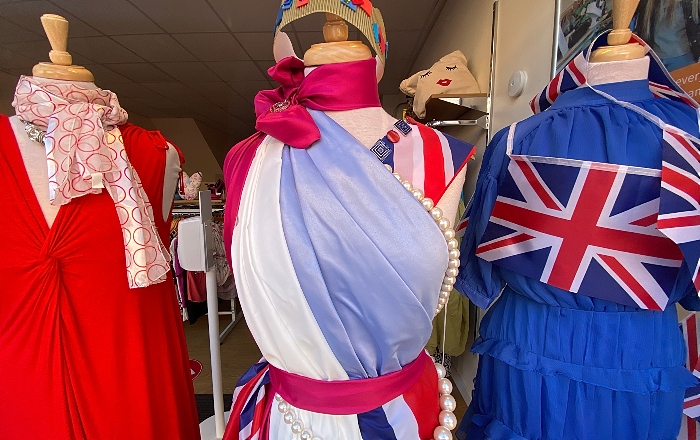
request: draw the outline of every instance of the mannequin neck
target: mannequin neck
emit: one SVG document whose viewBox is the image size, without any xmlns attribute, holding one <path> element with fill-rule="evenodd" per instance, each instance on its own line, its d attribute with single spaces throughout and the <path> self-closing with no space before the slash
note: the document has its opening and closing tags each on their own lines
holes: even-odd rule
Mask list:
<svg viewBox="0 0 700 440">
<path fill-rule="evenodd" d="M 613 83 L 648 79 L 650 60 L 649 56 L 641 58 L 629 60 L 604 62 L 589 63 L 588 69 L 587 80 L 588 84 L 593 85 L 597 85 Z"/>
</svg>

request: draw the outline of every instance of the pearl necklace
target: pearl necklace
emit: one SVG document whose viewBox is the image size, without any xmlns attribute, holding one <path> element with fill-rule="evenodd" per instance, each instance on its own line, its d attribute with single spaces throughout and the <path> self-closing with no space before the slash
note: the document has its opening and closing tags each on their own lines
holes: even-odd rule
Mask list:
<svg viewBox="0 0 700 440">
<path fill-rule="evenodd" d="M 418 188 L 414 188 L 408 180 L 402 180 L 398 173 L 392 173 L 399 181 L 428 212 L 441 230 L 446 241 L 449 255 L 448 265 L 438 298 L 438 304 L 435 311 L 435 316 L 445 307 L 449 300 L 450 294 L 454 287 L 459 267 L 459 245 L 449 219 L 445 218 L 441 209 L 435 206 L 433 200 L 424 196 L 424 192 Z M 439 402 L 441 410 L 438 417 L 440 425 L 436 427 L 433 433 L 433 440 L 453 440 L 452 432 L 457 426 L 457 419 L 454 413 L 456 406 L 456 400 L 451 394 L 453 387 L 451 381 L 446 378 L 446 369 L 441 363 L 435 363 L 438 379 Z M 298 417 L 292 405 L 284 399 L 277 393 L 274 397 L 278 403 L 277 407 L 279 412 L 283 414 L 283 420 L 285 424 L 289 425 L 293 434 L 298 435 L 300 440 L 322 440 L 318 437 L 315 437 L 311 429 L 305 427 L 303 421 Z M 393 171 L 390 165 L 385 165 L 389 172 Z"/>
</svg>

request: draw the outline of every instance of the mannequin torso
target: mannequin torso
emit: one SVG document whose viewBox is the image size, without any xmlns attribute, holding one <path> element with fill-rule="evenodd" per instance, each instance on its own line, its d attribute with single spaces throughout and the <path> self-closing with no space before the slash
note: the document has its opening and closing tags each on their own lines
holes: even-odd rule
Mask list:
<svg viewBox="0 0 700 440">
<path fill-rule="evenodd" d="M 45 148 L 29 138 L 25 131 L 25 126 L 18 116 L 12 116 L 10 119 L 15 136 L 17 140 L 25 167 L 47 223 L 50 227 L 58 214 L 59 206 L 54 206 L 49 202 L 47 162 Z M 172 204 L 173 196 L 175 191 L 180 170 L 180 163 L 178 154 L 175 148 L 171 147 L 167 150 L 167 158 L 164 179 L 164 187 L 162 213 L 164 219 L 168 218 Z M 84 88 L 93 89 L 97 88 L 95 84 L 90 82 L 66 81 L 35 77 L 33 78 L 43 84 L 59 83 L 63 84 L 71 83 Z M 38 127 L 45 130 L 45 127 Z"/>
<path fill-rule="evenodd" d="M 378 139 L 382 138 L 397 120 L 380 107 L 372 107 L 345 111 L 326 111 L 327 115 L 362 143 L 368 149 L 372 147 Z M 452 221 L 456 218 L 463 186 L 465 181 L 467 167 L 464 167 L 456 176 L 438 203 L 438 207 L 443 210 L 444 216 Z"/>
</svg>

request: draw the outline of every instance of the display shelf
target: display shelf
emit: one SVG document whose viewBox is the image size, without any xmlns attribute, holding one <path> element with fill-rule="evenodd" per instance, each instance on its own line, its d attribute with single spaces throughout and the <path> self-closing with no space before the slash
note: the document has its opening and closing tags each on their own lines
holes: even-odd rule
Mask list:
<svg viewBox="0 0 700 440">
<path fill-rule="evenodd" d="M 431 127 L 460 126 L 478 126 L 484 129 L 489 129 L 489 119 L 490 97 L 485 93 L 478 94 L 442 94 L 432 95 L 426 104 L 426 118 L 419 121 Z"/>
</svg>

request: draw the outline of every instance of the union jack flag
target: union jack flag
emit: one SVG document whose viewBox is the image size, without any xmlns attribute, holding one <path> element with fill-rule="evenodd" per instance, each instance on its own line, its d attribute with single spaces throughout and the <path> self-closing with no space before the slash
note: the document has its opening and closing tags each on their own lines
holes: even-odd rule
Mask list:
<svg viewBox="0 0 700 440">
<path fill-rule="evenodd" d="M 663 139 L 664 144 L 663 153 L 661 195 L 658 224 L 658 229 L 679 245 L 690 270 L 696 290 L 700 291 L 700 151 L 697 143 L 687 136 L 676 132 L 672 127 L 668 127 L 664 130 Z"/>
<path fill-rule="evenodd" d="M 700 377 L 700 364 L 699 353 L 700 331 L 697 313 L 693 313 L 681 321 L 680 327 L 687 345 L 686 366 L 695 376 Z M 700 422 L 700 386 L 687 389 L 684 401 L 684 420 L 679 439 L 700 439 L 700 434 L 697 423 Z"/>
<path fill-rule="evenodd" d="M 545 110 L 551 106 L 560 94 L 585 85 L 587 81 L 589 63 L 587 59 L 588 53 L 605 43 L 605 39 L 599 36 L 589 48 L 581 52 L 558 73 L 541 93 L 534 97 L 530 104 L 532 111 L 538 113 Z M 687 104 L 698 109 L 698 104 L 685 93 L 670 76 L 658 57 L 651 49 L 649 45 L 636 35 L 632 35 L 630 42 L 636 42 L 647 50 L 647 56 L 651 59 L 649 71 L 649 86 L 652 93 L 655 97 L 669 99 Z"/>
<path fill-rule="evenodd" d="M 464 141 L 442 133 L 412 120 L 398 121 L 396 129 L 376 143 L 372 150 L 383 163 L 391 166 L 394 171 L 410 182 L 416 188 L 422 189 L 426 197 L 431 198 L 436 204 L 440 199 L 455 177 L 459 173 L 476 151 L 475 147 Z"/>
<path fill-rule="evenodd" d="M 267 422 L 266 413 L 270 396 L 266 393 L 269 382 L 269 364 L 264 361 L 255 365 L 240 378 L 233 393 L 233 402 L 229 419 L 224 435 L 223 440 L 262 440 L 261 432 Z"/>
<path fill-rule="evenodd" d="M 682 260 L 682 255 L 676 244 L 655 228 L 659 205 L 660 171 L 626 166 L 564 159 L 511 155 L 505 179 L 499 186 L 499 193 L 484 235 L 476 251 L 477 256 L 504 268 L 568 291 L 645 309 L 662 310 L 667 306 L 669 296 Z"/>
</svg>

